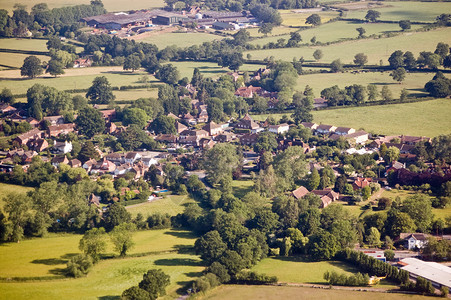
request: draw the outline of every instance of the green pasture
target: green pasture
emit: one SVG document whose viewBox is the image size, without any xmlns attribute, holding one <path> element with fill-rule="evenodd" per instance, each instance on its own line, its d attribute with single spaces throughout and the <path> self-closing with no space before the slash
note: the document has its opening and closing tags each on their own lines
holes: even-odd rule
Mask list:
<svg viewBox="0 0 451 300">
<path fill-rule="evenodd" d="M 281 35 L 288 34 L 291 32 L 297 31 L 299 29 L 295 28 L 291 28 L 286 26 L 279 26 L 274 28 L 270 34 L 267 35 L 270 36 L 277 36 Z M 250 34 L 251 37 L 264 37 L 264 34 L 258 32 L 259 28 L 257 27 L 253 28 L 247 28 L 247 30 Z"/>
<path fill-rule="evenodd" d="M 385 7 L 379 8 L 371 8 L 378 11 L 381 13 L 379 20 L 397 21 L 402 20 L 406 20 L 428 22 L 434 22 L 437 16 L 451 11 L 451 3 L 447 2 L 427 2 L 402 1 L 398 2 L 383 2 Z M 347 11 L 343 17 L 348 18 L 353 18 L 364 19 L 368 9 L 363 10 Z"/>
<path fill-rule="evenodd" d="M 168 46 L 174 45 L 181 48 L 190 46 L 195 45 L 199 45 L 205 42 L 210 42 L 214 40 L 220 40 L 223 38 L 214 34 L 202 33 L 180 33 L 172 32 L 170 33 L 160 34 L 147 37 L 142 39 L 136 40 L 138 42 L 144 42 L 154 44 L 160 49 L 162 49 Z"/>
<path fill-rule="evenodd" d="M 263 286 L 241 285 L 222 285 L 207 293 L 208 294 L 200 299 L 206 300 L 218 300 L 241 299 L 260 299 L 264 300 L 275 299 L 298 299 L 321 300 L 359 300 L 363 299 L 368 300 L 429 300 L 436 299 L 436 297 L 427 297 L 419 295 L 412 295 L 388 293 L 354 291 L 350 290 L 342 290 L 338 288 L 328 289 L 321 289 L 306 287 L 284 286 Z"/>
<path fill-rule="evenodd" d="M 136 100 L 140 98 L 158 98 L 158 89 L 154 88 L 150 89 L 137 89 L 133 90 L 115 91 L 113 93 L 116 97 L 115 101 L 130 100 Z"/>
<path fill-rule="evenodd" d="M 434 137 L 443 134 L 451 134 L 451 120 L 448 118 L 451 113 L 451 101 L 448 99 L 437 99 L 430 101 L 400 104 L 366 107 L 353 107 L 330 110 L 312 111 L 315 123 L 329 124 L 337 126 L 345 126 L 357 129 L 363 128 L 365 130 L 377 133 L 389 135 L 399 135 L 399 134 Z M 253 118 L 257 120 L 266 120 L 269 115 L 278 120 L 285 114 L 266 114 L 264 115 L 254 115 Z"/>
<path fill-rule="evenodd" d="M 235 196 L 239 198 L 241 198 L 247 194 L 247 193 L 252 191 L 253 190 L 254 182 L 251 180 L 233 180 L 232 185 L 232 191 Z"/>
<path fill-rule="evenodd" d="M 107 11 L 124 11 L 152 8 L 164 7 L 165 5 L 164 0 L 152 0 L 148 1 L 144 0 L 128 0 L 126 3 L 122 0 L 104 0 L 103 3 Z M 57 7 L 70 6 L 84 4 L 90 5 L 90 0 L 48 0 L 44 2 L 46 2 L 50 9 Z M 11 13 L 14 8 L 12 7 L 19 1 L 13 0 L 1 0 L 1 8 L 7 10 Z M 43 2 L 40 0 L 21 0 L 20 3 L 27 6 L 26 7 L 29 12 L 33 6 L 37 4 Z"/>
<path fill-rule="evenodd" d="M 364 24 L 347 21 L 338 21 L 325 24 L 317 27 L 313 27 L 299 32 L 301 35 L 303 43 L 310 43 L 311 38 L 316 37 L 317 41 L 324 43 L 339 41 L 343 39 L 355 38 L 359 35 L 355 28 L 362 27 L 366 30 L 366 36 L 375 34 L 377 35 L 392 32 L 396 32 L 400 31 L 400 27 L 396 24 L 378 23 L 366 23 Z M 285 36 L 270 37 L 258 39 L 251 41 L 251 44 L 258 44 L 263 45 L 272 42 L 277 42 L 278 39 L 283 38 L 288 41 L 291 35 L 283 35 Z M 412 25 L 413 30 L 422 26 L 417 25 Z"/>
<path fill-rule="evenodd" d="M 7 49 L 12 49 L 28 51 L 48 51 L 46 44 L 47 40 L 37 39 L 15 38 L 6 38 L 4 39 L 0 39 L 0 48 Z M 3 55 L 3 53 L 0 54 L 1 55 Z"/>
<path fill-rule="evenodd" d="M 190 203 L 194 203 L 194 200 L 187 195 L 168 195 L 163 198 L 152 201 L 126 207 L 127 210 L 135 217 L 139 212 L 145 216 L 155 213 L 165 214 L 169 214 L 173 216 L 183 212 L 184 208 Z"/>
<path fill-rule="evenodd" d="M 10 53 L 6 53 L 2 52 L 1 54 L 0 52 L 0 64 L 3 65 L 10 67 L 16 68 L 20 68 L 23 65 L 24 59 L 31 55 L 26 54 Z M 38 57 L 41 61 L 41 62 L 50 60 L 50 56 L 36 55 L 34 56 Z"/>
<path fill-rule="evenodd" d="M 394 98 L 399 98 L 401 91 L 405 88 L 411 94 L 416 96 L 425 95 L 427 94 L 424 88 L 425 84 L 433 78 L 436 73 L 407 73 L 404 81 L 400 84 L 394 80 L 390 75 L 391 72 L 372 72 L 356 74 L 349 72 L 343 73 L 323 73 L 302 75 L 298 77 L 296 90 L 303 91 L 306 85 L 309 85 L 313 90 L 314 96 L 319 97 L 322 90 L 337 84 L 341 88 L 354 84 L 365 85 L 372 84 L 376 85 L 380 93 L 383 86 L 387 86 L 392 93 Z M 447 77 L 451 78 L 451 75 L 447 74 Z M 382 99 L 380 95 L 378 99 Z"/>
<path fill-rule="evenodd" d="M 368 64 L 379 64 L 381 59 L 384 64 L 388 64 L 388 59 L 395 50 L 410 51 L 416 56 L 422 51 L 434 51 L 438 42 L 451 43 L 451 28 L 441 28 L 425 32 L 408 32 L 389 38 L 364 39 L 348 41 L 327 46 L 312 46 L 296 48 L 272 49 L 258 50 L 245 52 L 244 55 L 250 53 L 253 59 L 264 59 L 272 56 L 277 60 L 279 59 L 287 61 L 291 61 L 294 57 L 298 59 L 303 56 L 306 61 L 314 62 L 313 52 L 319 48 L 323 53 L 323 58 L 318 62 L 330 62 L 339 58 L 342 63 L 353 63 L 354 56 L 358 53 L 365 53 L 368 57 Z"/>
<path fill-rule="evenodd" d="M 4 204 L 3 197 L 9 194 L 10 193 L 26 193 L 29 191 L 33 190 L 33 188 L 22 186 L 10 184 L 0 183 L 0 212 L 2 209 Z"/>
<path fill-rule="evenodd" d="M 314 13 L 320 15 L 322 23 L 326 23 L 331 19 L 335 18 L 339 16 L 339 11 L 329 11 L 307 12 L 297 12 L 294 10 L 279 10 L 281 14 L 283 20 L 281 25 L 290 26 L 312 26 L 305 23 L 307 18 Z"/>
<path fill-rule="evenodd" d="M 169 62 L 177 67 L 179 71 L 182 78 L 187 77 L 191 79 L 193 72 L 195 68 L 199 68 L 200 72 L 206 77 L 212 77 L 219 76 L 231 71 L 227 68 L 220 67 L 217 63 L 205 62 L 195 62 L 188 61 L 184 62 Z M 244 64 L 240 67 L 239 71 L 255 71 L 260 68 L 265 66 L 263 65 L 248 64 Z"/>
</svg>

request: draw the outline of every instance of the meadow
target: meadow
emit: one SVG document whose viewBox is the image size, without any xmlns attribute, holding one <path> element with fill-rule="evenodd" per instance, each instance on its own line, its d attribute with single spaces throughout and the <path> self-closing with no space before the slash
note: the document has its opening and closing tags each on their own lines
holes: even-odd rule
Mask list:
<svg viewBox="0 0 451 300">
<path fill-rule="evenodd" d="M 190 232 L 179 230 L 149 230 L 135 233 L 133 239 L 137 246 L 130 252 L 132 257 L 108 259 L 101 260 L 86 277 L 75 279 L 69 279 L 32 282 L 0 282 L 0 295 L 6 299 L 59 299 L 63 298 L 78 299 L 96 299 L 104 297 L 117 297 L 127 288 L 138 283 L 142 277 L 143 273 L 152 268 L 161 268 L 167 274 L 171 276 L 171 283 L 167 290 L 168 295 L 165 299 L 172 299 L 178 297 L 177 291 L 200 274 L 204 267 L 197 256 L 189 253 L 178 253 L 178 249 L 192 246 L 195 238 Z M 66 260 L 78 252 L 78 242 L 82 235 L 52 235 L 46 238 L 26 240 L 19 243 L 13 243 L 3 244 L 0 248 L 1 258 L 0 264 L 0 277 L 16 276 L 20 277 L 29 276 L 42 276 L 60 272 L 65 265 Z M 145 255 L 132 256 L 137 253 Z M 147 252 L 161 252 L 152 254 Z M 169 253 L 164 253 L 168 251 L 176 251 Z M 111 246 L 107 251 L 112 251 Z"/>
<path fill-rule="evenodd" d="M 33 188 L 29 187 L 22 186 L 10 184 L 2 183 L 0 183 L 0 212 L 3 208 L 4 202 L 2 198 L 10 193 L 26 193 L 29 191 L 33 190 Z"/>
<path fill-rule="evenodd" d="M 407 135 L 426 136 L 433 137 L 442 134 L 451 134 L 451 121 L 448 116 L 451 115 L 451 102 L 447 99 L 437 99 L 435 100 L 412 103 L 398 104 L 367 107 L 352 107 L 329 110 L 313 111 L 314 121 L 319 124 L 330 124 L 336 126 L 346 126 L 386 135 L 398 135 L 402 134 Z M 257 120 L 265 120 L 269 116 L 279 119 L 285 114 L 273 114 L 269 115 L 257 115 L 251 116 Z"/>
<path fill-rule="evenodd" d="M 12 53 L 7 53 L 4 52 L 0 53 L 0 65 L 1 65 L 13 68 L 19 68 L 23 65 L 24 59 L 31 55 L 26 54 Z M 47 61 L 51 60 L 49 56 L 37 55 L 34 56 L 38 57 L 41 61 L 42 62 Z M 19 69 L 19 73 L 20 75 L 20 71 Z"/>
<path fill-rule="evenodd" d="M 337 288 L 329 289 L 319 289 L 306 287 L 284 286 L 265 286 L 223 285 L 207 293 L 208 294 L 200 299 L 205 300 L 218 300 L 241 299 L 259 299 L 263 300 L 272 299 L 298 299 L 321 300 L 359 300 L 363 299 L 368 300 L 429 300 L 436 299 L 436 297 L 428 297 L 417 295 L 394 294 L 390 293 L 368 292 L 364 292 L 348 290 L 341 290 Z"/>
<path fill-rule="evenodd" d="M 4 38 L 0 39 L 0 48 L 5 49 L 14 49 L 28 51 L 43 51 L 47 52 L 48 50 L 46 45 L 47 41 L 48 40 L 38 39 L 15 38 Z"/>
<path fill-rule="evenodd" d="M 319 62 L 327 63 L 340 58 L 342 63 L 353 63 L 354 56 L 358 53 L 363 53 L 368 56 L 368 64 L 379 64 L 381 59 L 384 64 L 388 64 L 388 59 L 395 50 L 410 51 L 416 56 L 422 51 L 434 51 L 438 42 L 451 43 L 451 28 L 442 28 L 425 32 L 408 32 L 392 37 L 380 39 L 374 38 L 347 41 L 336 44 L 321 46 L 311 46 L 296 48 L 270 49 L 250 51 L 244 52 L 245 57 L 249 52 L 253 59 L 264 59 L 272 56 L 277 60 L 279 59 L 287 61 L 291 61 L 294 56 L 297 60 L 302 57 L 307 61 L 315 61 L 313 57 L 313 52 L 318 49 L 323 52 L 323 57 Z"/>
<path fill-rule="evenodd" d="M 310 11 L 306 12 L 299 12 L 295 10 L 279 10 L 282 18 L 282 25 L 287 26 L 312 26 L 305 23 L 307 18 L 313 13 L 318 14 L 321 18 L 322 23 L 326 23 L 331 19 L 335 18 L 339 16 L 339 11 L 320 11 L 314 12 Z"/>
<path fill-rule="evenodd" d="M 140 213 L 146 216 L 156 213 L 164 214 L 168 214 L 172 216 L 182 213 L 184 209 L 187 205 L 191 203 L 195 203 L 195 201 L 187 195 L 167 195 L 163 198 L 157 199 L 152 201 L 126 207 L 127 211 L 131 213 L 133 217 Z"/>
<path fill-rule="evenodd" d="M 160 49 L 163 49 L 168 46 L 174 45 L 181 48 L 190 46 L 195 45 L 199 45 L 205 42 L 210 42 L 214 40 L 220 40 L 223 38 L 217 35 L 205 33 L 181 33 L 171 32 L 171 33 L 152 35 L 142 39 L 137 40 L 137 42 L 144 42 L 154 44 Z"/>
<path fill-rule="evenodd" d="M 124 0 L 102 0 L 103 3 L 106 10 L 110 12 L 116 11 L 133 10 L 152 8 L 164 7 L 165 4 L 163 0 L 128 0 L 124 8 Z M 50 9 L 52 8 L 85 4 L 89 5 L 91 1 L 87 0 L 47 0 L 46 3 Z M 6 9 L 10 12 L 14 9 L 14 5 L 19 2 L 15 0 L 2 0 L 1 7 L 2 9 Z M 25 6 L 29 12 L 33 6 L 37 4 L 43 2 L 39 0 L 21 0 L 20 3 Z"/>
</svg>

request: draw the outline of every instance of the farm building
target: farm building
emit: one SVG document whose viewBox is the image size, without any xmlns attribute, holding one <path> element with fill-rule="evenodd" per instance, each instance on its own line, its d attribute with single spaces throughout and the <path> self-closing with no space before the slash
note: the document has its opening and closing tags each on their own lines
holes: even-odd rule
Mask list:
<svg viewBox="0 0 451 300">
<path fill-rule="evenodd" d="M 406 258 L 400 261 L 401 269 L 409 272 L 411 278 L 416 278 L 419 276 L 431 281 L 432 285 L 437 288 L 444 286 L 450 289 L 451 287 L 451 268 L 448 267 L 435 262 L 427 262 L 414 258 Z"/>
<path fill-rule="evenodd" d="M 143 11 L 129 14 L 123 12 L 119 13 L 113 13 L 96 16 L 83 18 L 84 19 L 80 20 L 86 22 L 89 26 L 94 27 L 102 28 L 112 30 L 119 30 L 126 27 L 138 25 L 146 25 L 152 23 L 152 19 L 155 15 L 155 11 L 149 12 L 141 12 Z"/>
<path fill-rule="evenodd" d="M 240 29 L 233 24 L 226 22 L 216 22 L 212 24 L 212 28 L 218 30 L 231 30 Z"/>
<path fill-rule="evenodd" d="M 155 16 L 155 17 L 153 21 L 156 23 L 164 25 L 178 24 L 179 22 L 187 19 L 187 17 L 183 15 L 171 12 L 168 12 L 160 10 Z"/>
</svg>

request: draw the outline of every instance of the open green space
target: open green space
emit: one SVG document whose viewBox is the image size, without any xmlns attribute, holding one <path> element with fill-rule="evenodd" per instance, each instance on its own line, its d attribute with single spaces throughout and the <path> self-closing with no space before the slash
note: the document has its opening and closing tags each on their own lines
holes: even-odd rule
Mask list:
<svg viewBox="0 0 451 300">
<path fill-rule="evenodd" d="M 4 38 L 0 39 L 0 48 L 7 49 L 12 49 L 28 51 L 48 51 L 46 44 L 47 40 L 39 39 L 16 38 Z"/>
<path fill-rule="evenodd" d="M 33 188 L 22 186 L 10 184 L 2 183 L 0 183 L 0 212 L 3 208 L 4 202 L 2 198 L 10 193 L 26 193 L 29 191 L 33 190 Z"/>
<path fill-rule="evenodd" d="M 266 36 L 277 36 L 281 35 L 288 34 L 291 32 L 297 31 L 299 29 L 295 28 L 291 28 L 286 26 L 280 26 L 273 28 L 272 32 Z M 253 27 L 255 28 L 247 28 L 248 33 L 249 32 L 251 37 L 264 37 L 265 35 L 259 32 L 258 33 L 259 29 L 258 27 Z"/>
<path fill-rule="evenodd" d="M 63 298 L 76 299 L 97 299 L 97 297 L 118 296 L 127 288 L 138 283 L 142 277 L 143 273 L 152 268 L 162 268 L 164 272 L 171 276 L 171 284 L 168 288 L 168 299 L 177 297 L 177 289 L 184 287 L 189 281 L 200 275 L 203 268 L 199 258 L 193 254 L 176 252 L 179 248 L 190 247 L 194 244 L 195 238 L 190 232 L 181 230 L 149 230 L 136 232 L 133 237 L 135 245 L 130 254 L 148 254 L 144 256 L 108 259 L 102 260 L 95 265 L 87 277 L 76 279 L 69 279 L 34 282 L 0 282 L 0 298 L 7 299 L 59 299 Z M 60 273 L 65 266 L 67 260 L 73 255 L 79 253 L 78 245 L 81 235 L 62 234 L 64 235 L 51 234 L 47 237 L 21 241 L 20 243 L 9 243 L 0 245 L 0 277 L 10 277 L 50 276 Z M 112 248 L 110 244 L 107 253 L 112 253 Z M 162 254 L 149 254 L 149 252 L 159 252 Z M 176 251 L 171 253 L 162 253 L 167 251 Z"/>
<path fill-rule="evenodd" d="M 383 2 L 384 7 L 380 8 L 373 8 L 381 13 L 379 20 L 397 21 L 402 20 L 406 20 L 428 22 L 434 22 L 437 16 L 451 11 L 451 3 L 447 2 L 424 2 L 404 1 L 402 2 Z M 347 11 L 343 17 L 348 18 L 353 18 L 364 19 L 367 12 L 367 9 L 363 10 Z"/>
<path fill-rule="evenodd" d="M 338 21 L 325 24 L 317 27 L 313 27 L 299 32 L 301 35 L 303 43 L 309 43 L 312 38 L 315 37 L 317 41 L 323 43 L 339 41 L 343 39 L 355 38 L 359 35 L 355 28 L 362 27 L 366 30 L 366 36 L 375 34 L 377 35 L 390 32 L 396 32 L 400 31 L 400 27 L 396 24 L 378 23 L 367 23 L 363 24 L 349 21 Z M 251 41 L 251 44 L 258 44 L 263 45 L 272 42 L 277 42 L 278 39 L 283 38 L 287 41 L 290 37 L 290 35 L 283 35 L 285 36 L 270 37 L 258 39 Z M 417 25 L 412 25 L 413 30 L 422 26 Z"/>
<path fill-rule="evenodd" d="M 302 57 L 307 61 L 314 61 L 312 53 L 319 48 L 323 53 L 323 58 L 318 62 L 330 62 L 339 58 L 344 63 L 353 63 L 354 56 L 358 53 L 365 53 L 368 57 L 368 64 L 379 64 L 381 59 L 384 64 L 388 64 L 388 59 L 395 50 L 410 51 L 416 56 L 422 51 L 434 51 L 438 42 L 451 43 L 451 28 L 447 28 L 441 28 L 425 32 L 409 32 L 389 38 L 378 39 L 364 39 L 348 41 L 327 46 L 313 46 L 297 48 L 269 49 L 244 52 L 244 57 L 249 53 L 252 55 L 252 59 L 264 59 L 272 56 L 277 60 L 279 59 L 287 61 L 291 61 L 294 57 L 298 59 Z"/>
<path fill-rule="evenodd" d="M 301 10 L 279 10 L 281 14 L 283 20 L 281 25 L 290 26 L 312 26 L 305 23 L 307 18 L 313 13 L 317 14 L 321 17 L 321 21 L 324 23 L 328 22 L 330 19 L 335 18 L 339 16 L 339 11 L 316 11 L 314 12 L 310 11 L 304 12 Z"/>
<path fill-rule="evenodd" d="M 135 100 L 141 98 L 158 98 L 158 89 L 154 88 L 150 89 L 137 89 L 133 90 L 115 91 L 113 93 L 116 97 L 115 101 L 128 100 Z"/>
<path fill-rule="evenodd" d="M 164 7 L 165 5 L 164 0 L 128 0 L 125 4 L 123 0 L 104 0 L 103 2 L 105 7 L 107 11 L 124 11 L 152 8 Z M 71 6 L 83 4 L 89 5 L 91 1 L 87 0 L 47 0 L 46 3 L 50 9 L 56 7 Z M 19 2 L 15 0 L 2 0 L 1 3 L 2 9 L 6 9 L 11 13 L 15 4 Z M 29 12 L 33 6 L 37 4 L 43 2 L 40 0 L 21 0 L 20 3 L 27 6 L 26 7 Z"/>
<path fill-rule="evenodd" d="M 127 206 L 126 209 L 134 216 L 140 213 L 146 216 L 156 213 L 165 214 L 169 214 L 173 216 L 177 215 L 178 213 L 182 213 L 186 206 L 190 203 L 194 203 L 195 201 L 187 195 L 168 195 L 163 198 L 156 199 L 151 202 L 147 202 L 135 205 Z"/>
<path fill-rule="evenodd" d="M 259 286 L 237 285 L 223 285 L 217 288 L 216 288 L 200 299 L 207 300 L 218 300 L 241 299 L 260 299 L 264 300 L 268 299 L 298 299 L 321 300 L 398 300 L 402 299 L 415 300 L 421 300 L 436 299 L 436 297 L 427 297 L 419 295 L 412 295 L 374 292 L 364 292 L 348 290 L 332 289 L 321 289 L 304 287 L 284 286 Z"/>
<path fill-rule="evenodd" d="M 162 49 L 168 46 L 174 45 L 181 48 L 190 46 L 195 45 L 199 45 L 205 42 L 210 42 L 214 40 L 220 40 L 223 38 L 217 35 L 205 33 L 177 33 L 173 32 L 170 33 L 154 35 L 141 39 L 137 40 L 137 42 L 144 42 L 154 44 L 160 49 Z"/>
<path fill-rule="evenodd" d="M 329 110 L 313 111 L 314 120 L 316 123 L 329 124 L 336 126 L 345 126 L 357 129 L 363 128 L 365 130 L 377 133 L 389 135 L 397 135 L 402 134 L 407 135 L 426 136 L 433 137 L 442 134 L 451 134 L 451 120 L 448 115 L 451 115 L 451 101 L 448 99 L 435 99 L 435 100 L 420 102 L 367 107 L 352 107 Z M 278 120 L 285 114 L 265 114 L 251 116 L 257 120 L 266 120 L 269 115 Z"/>
<path fill-rule="evenodd" d="M 198 68 L 202 74 L 206 77 L 212 77 L 219 76 L 231 71 L 227 68 L 220 67 L 217 63 L 205 62 L 199 62 L 186 61 L 182 62 L 169 62 L 177 67 L 179 71 L 182 78 L 187 77 L 191 79 L 194 69 Z M 264 66 L 265 65 L 247 64 L 243 64 L 239 70 L 242 71 L 255 71 Z"/>
<path fill-rule="evenodd" d="M 250 192 L 253 190 L 254 182 L 251 180 L 233 180 L 232 185 L 232 191 L 235 196 L 239 198 L 241 198 L 249 192 Z"/>
<path fill-rule="evenodd" d="M 0 54 L 0 64 L 3 65 L 10 67 L 16 68 L 20 68 L 23 65 L 24 59 L 31 55 L 26 54 L 12 53 L 7 53 L 3 52 L 1 53 Z M 36 55 L 34 56 L 38 57 L 41 61 L 41 62 L 50 60 L 50 56 Z"/>
</svg>

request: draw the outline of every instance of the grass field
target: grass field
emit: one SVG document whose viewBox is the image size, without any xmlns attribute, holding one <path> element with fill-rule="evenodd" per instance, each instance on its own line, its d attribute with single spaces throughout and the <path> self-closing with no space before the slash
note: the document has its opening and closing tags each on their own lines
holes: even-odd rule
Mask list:
<svg viewBox="0 0 451 300">
<path fill-rule="evenodd" d="M 15 49 L 29 51 L 48 51 L 46 44 L 47 40 L 35 39 L 31 39 L 11 38 L 7 38 L 3 39 L 0 39 L 0 48 L 7 49 Z"/>
<path fill-rule="evenodd" d="M 139 282 L 143 273 L 152 268 L 162 268 L 164 272 L 171 276 L 171 284 L 168 288 L 168 299 L 177 297 L 177 290 L 195 277 L 199 276 L 203 268 L 198 257 L 191 254 L 169 253 L 163 253 L 137 257 L 109 259 L 100 261 L 85 278 L 19 283 L 0 283 L 0 294 L 2 299 L 59 299 L 63 298 L 78 299 L 97 299 L 97 297 L 118 296 L 127 288 Z M 27 240 L 17 243 L 4 244 L 0 246 L 0 271 L 0 277 L 15 276 L 50 276 L 65 267 L 65 262 L 71 255 L 79 253 L 78 245 L 81 235 L 52 235 L 46 238 Z M 195 237 L 189 232 L 180 230 L 149 230 L 135 233 L 133 239 L 136 245 L 129 254 L 143 253 L 157 251 L 161 252 L 175 250 L 184 247 L 193 245 Z M 110 245 L 108 252 L 113 251 Z"/>
<path fill-rule="evenodd" d="M 262 300 L 277 299 L 327 300 L 404 300 L 421 300 L 436 299 L 436 297 L 428 297 L 417 295 L 411 295 L 384 293 L 372 292 L 364 292 L 334 289 L 316 289 L 304 287 L 280 286 L 255 286 L 233 285 L 223 285 L 210 292 L 205 296 L 200 299 L 206 300 L 218 300 L 241 299 L 258 299 Z"/>
<path fill-rule="evenodd" d="M 252 191 L 254 184 L 255 183 L 251 180 L 234 180 L 232 183 L 232 189 L 233 193 L 236 197 L 241 198 L 247 193 Z"/>
<path fill-rule="evenodd" d="M 159 199 L 153 201 L 126 207 L 129 212 L 134 216 L 141 212 L 145 216 L 155 213 L 167 214 L 167 213 L 173 216 L 177 215 L 178 213 L 182 213 L 187 204 L 194 203 L 193 199 L 186 195 L 181 196 L 177 195 L 167 195 L 165 198 Z"/>
<path fill-rule="evenodd" d="M 0 53 L 0 64 L 3 65 L 10 67 L 16 68 L 20 68 L 23 64 L 24 61 L 26 57 L 31 56 L 27 54 L 9 53 L 2 53 L 4 52 Z M 37 57 L 41 60 L 41 62 L 45 61 L 49 62 L 50 58 L 49 56 L 38 55 L 34 55 Z M 19 73 L 20 75 L 20 70 Z"/>
<path fill-rule="evenodd" d="M 104 0 L 103 3 L 107 11 L 113 11 L 134 10 L 150 8 L 164 7 L 165 5 L 164 0 L 128 0 L 125 5 L 124 0 Z M 49 8 L 78 5 L 83 4 L 90 4 L 90 0 L 48 0 L 44 2 L 46 2 Z M 12 12 L 14 4 L 19 2 L 15 0 L 1 0 L 1 8 Z M 42 1 L 38 0 L 23 0 L 19 3 L 26 5 L 28 12 L 35 4 L 42 3 Z"/>
<path fill-rule="evenodd" d="M 442 134 L 451 134 L 451 120 L 449 116 L 451 113 L 451 101 L 448 99 L 437 99 L 429 101 L 413 103 L 399 104 L 368 107 L 356 107 L 330 110 L 314 111 L 313 114 L 315 123 L 330 124 L 336 126 L 346 126 L 358 129 L 362 128 L 365 130 L 377 133 L 389 135 L 401 134 L 433 137 Z M 256 115 L 252 117 L 258 120 L 265 120 L 270 115 Z M 280 119 L 283 114 L 271 114 L 276 119 Z"/>
<path fill-rule="evenodd" d="M 296 28 L 292 28 L 285 26 L 277 26 L 279 27 L 275 27 L 270 34 L 267 35 L 270 36 L 276 36 L 285 34 L 289 34 L 291 32 L 299 30 Z M 248 28 L 247 31 L 249 32 L 251 37 L 262 37 L 265 35 L 263 34 L 258 32 L 259 28 L 255 27 L 256 28 Z"/>
<path fill-rule="evenodd" d="M 184 47 L 188 47 L 194 45 L 199 45 L 205 42 L 210 42 L 214 40 L 220 40 L 223 38 L 216 35 L 205 33 L 165 33 L 167 34 L 162 34 L 150 36 L 146 38 L 138 40 L 140 42 L 145 42 L 149 43 L 154 44 L 160 49 L 162 49 L 168 46 L 173 45 L 183 48 Z"/>
<path fill-rule="evenodd" d="M 283 18 L 282 25 L 289 26 L 312 26 L 310 25 L 305 23 L 307 18 L 314 12 L 304 12 L 300 13 L 296 12 L 293 12 L 293 10 L 279 10 L 281 14 L 282 20 Z M 318 14 L 321 18 L 322 23 L 327 23 L 330 19 L 335 18 L 339 16 L 339 12 L 337 11 L 319 11 L 314 13 Z"/>
<path fill-rule="evenodd" d="M 115 101 L 128 100 L 135 100 L 141 98 L 158 98 L 158 89 L 154 88 L 155 89 L 148 89 L 150 90 L 144 89 L 127 90 L 123 91 L 114 91 L 113 93 L 116 97 Z"/>
<path fill-rule="evenodd" d="M 303 56 L 306 61 L 314 61 L 313 56 L 313 52 L 318 49 L 322 50 L 324 56 L 319 62 L 330 62 L 339 58 L 344 63 L 352 63 L 356 53 L 365 53 L 368 57 L 368 64 L 379 64 L 381 59 L 384 64 L 388 64 L 388 58 L 395 50 L 410 51 L 416 56 L 422 51 L 434 51 L 438 42 L 451 43 L 451 28 L 442 28 L 428 32 L 409 32 L 394 37 L 379 39 L 365 39 L 349 41 L 327 46 L 316 46 L 296 48 L 272 49 L 259 50 L 244 52 L 245 57 L 247 53 L 251 54 L 253 59 L 262 59 L 273 56 L 276 60 L 279 59 L 287 61 L 291 61 L 295 57 L 298 59 Z"/>
<path fill-rule="evenodd" d="M 16 185 L 10 184 L 0 183 L 0 212 L 3 208 L 4 203 L 3 200 L 3 196 L 5 196 L 12 192 L 25 193 L 29 191 L 33 190 L 33 188 Z"/>
<path fill-rule="evenodd" d="M 380 8 L 373 8 L 381 13 L 380 20 L 385 20 L 394 21 L 405 20 L 429 22 L 433 22 L 437 16 L 443 13 L 451 11 L 451 3 L 447 2 L 419 2 L 408 1 L 404 2 L 383 2 L 386 7 Z M 348 11 L 344 17 L 349 18 L 355 18 L 364 19 L 367 9 L 364 10 Z"/>
<path fill-rule="evenodd" d="M 200 72 L 206 77 L 210 77 L 219 76 L 231 71 L 227 68 L 220 67 L 217 63 L 203 62 L 194 62 L 189 61 L 185 62 L 169 62 L 177 67 L 179 71 L 182 78 L 187 77 L 191 79 L 193 72 L 195 68 L 199 68 Z M 264 66 L 265 65 L 245 64 L 240 67 L 239 71 L 254 71 Z"/>
</svg>

